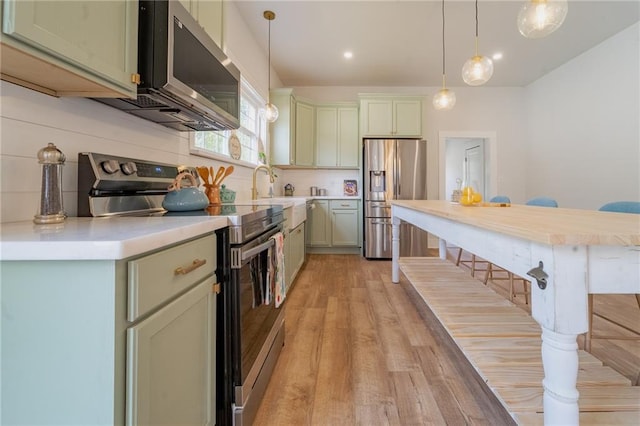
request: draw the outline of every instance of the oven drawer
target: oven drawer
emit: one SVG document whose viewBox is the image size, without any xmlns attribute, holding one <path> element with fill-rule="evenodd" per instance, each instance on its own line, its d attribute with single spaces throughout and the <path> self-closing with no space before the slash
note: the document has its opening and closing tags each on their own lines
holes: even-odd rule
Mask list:
<svg viewBox="0 0 640 426">
<path fill-rule="evenodd" d="M 195 284 L 214 272 L 216 267 L 216 244 L 215 235 L 210 235 L 205 237 L 169 248 L 141 258 L 128 262 L 128 288 L 127 321 L 134 321 L 179 293 Z"/>
</svg>

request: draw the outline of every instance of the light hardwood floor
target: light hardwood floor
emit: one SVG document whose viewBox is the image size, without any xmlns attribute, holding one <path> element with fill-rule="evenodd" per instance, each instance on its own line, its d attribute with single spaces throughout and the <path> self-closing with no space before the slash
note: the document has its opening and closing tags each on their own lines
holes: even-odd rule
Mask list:
<svg viewBox="0 0 640 426">
<path fill-rule="evenodd" d="M 310 255 L 286 301 L 285 344 L 255 421 L 255 425 L 360 425 L 477 424 L 495 425 L 512 423 L 511 418 L 475 373 L 436 321 L 425 322 L 401 286 L 391 284 L 391 266 L 389 261 L 368 261 L 357 255 Z"/>
<path fill-rule="evenodd" d="M 368 261 L 357 255 L 310 255 L 286 301 L 286 331 L 285 344 L 255 421 L 254 425 L 356 425 L 481 424 L 494 425 L 511 424 L 512 420 L 467 362 L 435 319 L 430 319 L 424 310 L 418 311 L 402 287 L 391 283 L 391 266 L 389 261 Z M 640 342 L 599 340 L 593 340 L 593 354 L 634 382 L 640 370 Z M 595 300 L 598 312 L 613 312 L 620 316 L 620 302 L 608 296 L 601 296 Z M 625 309 L 621 316 L 634 325 L 632 309 Z M 612 328 L 603 320 L 596 319 L 596 330 Z M 522 296 L 517 296 L 516 304 L 526 310 Z M 493 283 L 489 283 L 505 295 L 507 291 Z"/>
</svg>

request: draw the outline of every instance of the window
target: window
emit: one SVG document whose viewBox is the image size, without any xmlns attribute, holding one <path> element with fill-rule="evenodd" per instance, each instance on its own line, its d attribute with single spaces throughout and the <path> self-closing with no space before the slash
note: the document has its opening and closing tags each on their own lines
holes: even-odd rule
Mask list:
<svg viewBox="0 0 640 426">
<path fill-rule="evenodd" d="M 240 161 L 255 165 L 262 162 L 259 154 L 265 152 L 266 134 L 267 128 L 265 119 L 262 113 L 265 103 L 261 96 L 255 91 L 245 79 L 241 77 L 240 116 L 240 128 L 232 131 L 228 130 L 222 131 L 195 132 L 192 153 L 199 155 L 217 158 L 224 157 L 231 158 L 229 147 L 229 138 L 234 132 L 240 142 L 241 148 Z"/>
</svg>

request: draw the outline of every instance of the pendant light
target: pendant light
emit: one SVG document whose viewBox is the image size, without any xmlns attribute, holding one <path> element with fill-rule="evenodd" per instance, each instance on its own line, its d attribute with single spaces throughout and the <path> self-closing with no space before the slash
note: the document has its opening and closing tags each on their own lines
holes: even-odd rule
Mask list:
<svg viewBox="0 0 640 426">
<path fill-rule="evenodd" d="M 564 21 L 566 17 L 568 9 L 568 4 L 567 0 L 528 0 L 520 9 L 517 20 L 518 29 L 523 36 L 534 39 L 544 37 L 550 34 L 560 27 Z"/>
<path fill-rule="evenodd" d="M 269 21 L 268 44 L 268 88 L 270 93 L 270 81 L 271 59 L 271 48 L 270 44 L 271 34 L 271 21 L 275 19 L 275 13 L 271 11 L 267 10 L 263 12 L 263 17 Z M 276 106 L 270 102 L 270 94 L 269 92 L 267 104 L 265 106 L 265 119 L 270 123 L 275 122 L 279 116 L 279 112 Z"/>
<path fill-rule="evenodd" d="M 462 77 L 466 84 L 473 86 L 478 86 L 486 83 L 491 77 L 493 73 L 493 62 L 489 58 L 478 54 L 478 0 L 475 1 L 475 20 L 476 24 L 475 31 L 475 55 L 466 61 L 462 69 Z"/>
<path fill-rule="evenodd" d="M 435 94 L 433 100 L 433 106 L 438 110 L 451 110 L 454 106 L 456 102 L 456 97 L 454 92 L 449 90 L 446 88 L 445 71 L 445 15 L 444 0 L 442 0 L 442 89 Z"/>
</svg>

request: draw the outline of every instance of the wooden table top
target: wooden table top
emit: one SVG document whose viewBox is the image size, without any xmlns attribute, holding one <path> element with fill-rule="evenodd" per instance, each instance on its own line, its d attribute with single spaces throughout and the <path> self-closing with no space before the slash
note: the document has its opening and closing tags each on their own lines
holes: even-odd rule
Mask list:
<svg viewBox="0 0 640 426">
<path fill-rule="evenodd" d="M 463 206 L 452 202 L 440 200 L 392 200 L 391 204 L 481 228 L 550 245 L 600 245 L 633 246 L 640 245 L 640 215 L 564 208 L 552 208 L 513 204 L 508 207 Z"/>
</svg>

